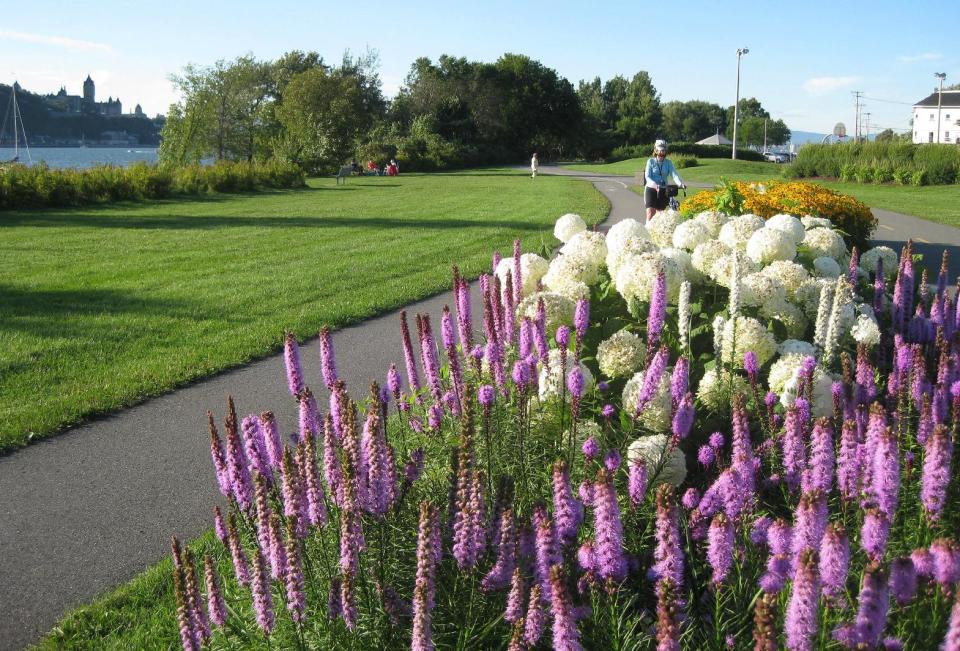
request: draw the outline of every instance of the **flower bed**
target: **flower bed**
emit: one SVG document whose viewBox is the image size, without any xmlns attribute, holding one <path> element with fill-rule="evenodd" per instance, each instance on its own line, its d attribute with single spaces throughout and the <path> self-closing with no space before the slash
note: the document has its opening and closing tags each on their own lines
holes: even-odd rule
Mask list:
<svg viewBox="0 0 960 651">
<path fill-rule="evenodd" d="M 685 215 L 693 215 L 706 210 L 721 210 L 737 214 L 750 212 L 766 219 L 781 212 L 799 217 L 809 215 L 829 219 L 834 226 L 846 234 L 853 244 L 863 248 L 868 242 L 878 223 L 868 206 L 854 198 L 814 184 L 793 181 L 785 182 L 772 180 L 763 183 L 727 182 L 715 190 L 701 192 L 684 201 L 681 210 Z"/>
<path fill-rule="evenodd" d="M 884 247 L 851 253 L 827 219 L 702 213 L 686 220 L 664 211 L 646 225 L 627 219 L 603 234 L 590 232 L 576 214 L 560 217 L 554 233 L 565 244 L 552 262 L 515 248 L 512 258 L 494 256 L 492 274 L 481 277 L 482 305 L 473 306 L 467 285 L 454 273 L 455 305 L 441 314 L 437 338 L 430 317 L 400 315 L 404 362 L 386 369 L 386 386 L 372 385 L 363 403 L 353 402 L 338 374 L 330 333 L 321 333 L 322 381 L 332 396 L 322 414 L 301 370 L 295 339 L 288 337 L 285 350 L 288 389 L 301 410 L 298 430 L 286 446 L 270 412 L 239 417 L 229 404 L 222 437 L 210 418 L 211 455 L 227 511 L 215 510 L 216 530 L 225 547 L 201 563 L 174 541 L 176 615 L 184 648 L 269 644 L 284 648 L 759 648 L 936 648 L 955 649 L 960 638 L 960 549 L 954 537 L 960 520 L 953 443 L 960 418 L 960 350 L 956 344 L 957 305 L 947 293 L 945 264 L 932 291 L 906 248 L 901 256 Z M 472 312 L 483 327 L 474 333 Z"/>
</svg>

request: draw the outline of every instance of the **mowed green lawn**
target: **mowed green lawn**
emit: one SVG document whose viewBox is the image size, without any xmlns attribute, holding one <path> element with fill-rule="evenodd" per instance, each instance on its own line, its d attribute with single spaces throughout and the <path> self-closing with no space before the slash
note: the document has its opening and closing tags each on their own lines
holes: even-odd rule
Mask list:
<svg viewBox="0 0 960 651">
<path fill-rule="evenodd" d="M 555 244 L 551 225 L 560 214 L 576 211 L 592 224 L 606 216 L 610 205 L 587 181 L 545 176 L 532 181 L 525 173 L 505 170 L 478 170 L 461 173 L 352 178 L 338 188 L 332 179 L 311 180 L 309 189 L 194 200 L 135 203 L 64 210 L 0 212 L 0 451 L 16 447 L 93 415 L 111 411 L 279 349 L 285 328 L 306 339 L 325 325 L 342 326 L 449 287 L 451 264 L 457 263 L 468 276 L 489 269 L 491 250 L 510 251 L 513 238 L 520 237 L 528 251 Z"/>
<path fill-rule="evenodd" d="M 740 181 L 748 181 L 779 178 L 785 166 L 774 163 L 722 159 L 700 158 L 697 166 L 677 170 L 685 182 L 710 183 L 719 183 L 722 178 Z M 607 164 L 572 164 L 563 166 L 569 169 L 595 173 L 631 176 L 645 168 L 647 158 L 635 158 Z"/>
</svg>

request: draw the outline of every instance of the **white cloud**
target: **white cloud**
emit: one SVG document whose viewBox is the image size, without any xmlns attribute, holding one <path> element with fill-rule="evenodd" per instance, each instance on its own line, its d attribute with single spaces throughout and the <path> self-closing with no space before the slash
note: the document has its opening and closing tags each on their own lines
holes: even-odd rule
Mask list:
<svg viewBox="0 0 960 651">
<path fill-rule="evenodd" d="M 821 95 L 850 86 L 861 79 L 856 76 L 839 76 L 837 77 L 819 77 L 806 80 L 803 84 L 803 89 L 808 93 L 814 95 Z"/>
<path fill-rule="evenodd" d="M 942 55 L 938 53 L 922 53 L 922 54 L 910 56 L 898 56 L 899 61 L 907 63 L 911 63 L 923 61 L 929 61 L 941 59 Z"/>
<path fill-rule="evenodd" d="M 55 36 L 0 29 L 0 39 L 14 40 L 34 44 L 48 45 L 76 51 L 99 51 L 108 53 L 112 53 L 112 47 L 108 44 L 75 39 L 67 37 Z"/>
</svg>

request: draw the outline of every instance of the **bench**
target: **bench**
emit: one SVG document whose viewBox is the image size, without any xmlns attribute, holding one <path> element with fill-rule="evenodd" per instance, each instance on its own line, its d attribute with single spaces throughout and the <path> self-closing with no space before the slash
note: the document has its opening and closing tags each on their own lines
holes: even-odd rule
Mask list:
<svg viewBox="0 0 960 651">
<path fill-rule="evenodd" d="M 346 176 L 347 177 L 352 175 L 354 171 L 352 165 L 345 165 L 341 166 L 336 176 L 336 182 L 338 186 L 342 179 L 345 185 Z"/>
</svg>

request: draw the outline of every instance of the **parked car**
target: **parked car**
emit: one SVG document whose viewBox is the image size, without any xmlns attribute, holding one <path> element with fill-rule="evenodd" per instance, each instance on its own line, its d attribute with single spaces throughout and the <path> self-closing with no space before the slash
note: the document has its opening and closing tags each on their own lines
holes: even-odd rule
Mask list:
<svg viewBox="0 0 960 651">
<path fill-rule="evenodd" d="M 785 163 L 789 161 L 789 155 L 784 153 L 774 152 L 765 152 L 764 157 L 768 162 L 781 163 Z"/>
</svg>

